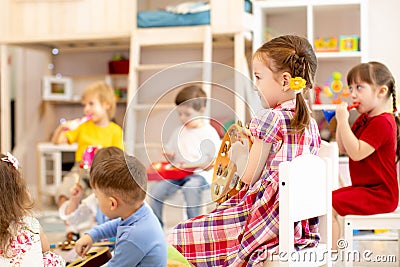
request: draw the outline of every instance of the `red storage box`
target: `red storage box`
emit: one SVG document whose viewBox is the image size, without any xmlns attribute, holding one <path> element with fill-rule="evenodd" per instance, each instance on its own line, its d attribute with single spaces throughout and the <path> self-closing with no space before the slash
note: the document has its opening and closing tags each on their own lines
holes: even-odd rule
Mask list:
<svg viewBox="0 0 400 267">
<path fill-rule="evenodd" d="M 129 72 L 129 60 L 113 60 L 108 63 L 109 73 L 110 74 L 128 74 Z"/>
</svg>

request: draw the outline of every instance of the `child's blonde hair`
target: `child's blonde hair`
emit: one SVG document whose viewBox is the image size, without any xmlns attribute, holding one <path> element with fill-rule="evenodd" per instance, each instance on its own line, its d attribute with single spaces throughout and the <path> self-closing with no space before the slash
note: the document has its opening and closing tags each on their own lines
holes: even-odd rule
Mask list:
<svg viewBox="0 0 400 267">
<path fill-rule="evenodd" d="M 317 67 L 317 58 L 311 45 L 306 38 L 293 35 L 283 35 L 275 38 L 265 43 L 257 50 L 253 56 L 261 61 L 273 72 L 276 77 L 284 72 L 290 73 L 293 78 L 300 77 L 306 80 L 306 87 L 304 93 L 307 93 L 309 89 L 312 89 Z M 291 122 L 291 126 L 297 131 L 301 132 L 309 125 L 310 119 L 310 114 L 309 109 L 304 99 L 303 94 L 296 94 L 296 108 L 294 116 Z"/>
<path fill-rule="evenodd" d="M 122 153 L 123 154 L 114 155 L 108 158 L 98 162 L 92 168 L 90 174 L 90 184 L 93 188 L 98 189 L 108 196 L 117 196 L 127 203 L 133 205 L 143 203 L 146 196 L 147 186 L 147 175 L 145 167 L 136 157 Z"/>
<path fill-rule="evenodd" d="M 109 118 L 110 119 L 114 118 L 116 110 L 116 100 L 114 90 L 112 87 L 103 81 L 98 81 L 91 84 L 87 87 L 85 89 L 82 95 L 82 100 L 89 96 L 96 96 L 101 104 L 103 105 L 107 103 L 110 107 L 107 111 Z"/>
<path fill-rule="evenodd" d="M 18 169 L 12 163 L 7 161 L 7 156 L 3 154 L 0 154 L 0 248 L 3 252 L 5 257 L 11 257 L 14 255 L 9 255 L 10 251 L 9 250 L 10 241 L 14 236 L 17 230 L 17 223 L 22 220 L 24 216 L 28 215 L 30 210 L 33 208 L 33 203 L 28 192 L 26 183 Z"/>
</svg>

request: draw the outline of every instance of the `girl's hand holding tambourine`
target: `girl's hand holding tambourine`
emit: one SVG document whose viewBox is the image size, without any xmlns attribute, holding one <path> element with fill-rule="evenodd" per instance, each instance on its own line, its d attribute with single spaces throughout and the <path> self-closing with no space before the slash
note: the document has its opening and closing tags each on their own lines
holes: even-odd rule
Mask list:
<svg viewBox="0 0 400 267">
<path fill-rule="evenodd" d="M 249 151 L 251 147 L 252 143 L 251 135 L 249 129 L 243 126 L 239 120 L 238 123 L 231 125 L 223 137 L 221 145 L 215 161 L 214 168 L 213 179 L 211 185 L 211 195 L 214 202 L 221 203 L 235 194 L 240 191 L 244 183 L 240 180 L 245 171 L 248 160 Z"/>
<path fill-rule="evenodd" d="M 239 141 L 234 142 L 231 146 L 228 152 L 228 156 L 233 163 L 236 164 L 237 170 L 238 173 L 240 177 L 242 176 L 246 167 L 247 162 L 250 148 L 248 139 L 244 138 Z"/>
</svg>

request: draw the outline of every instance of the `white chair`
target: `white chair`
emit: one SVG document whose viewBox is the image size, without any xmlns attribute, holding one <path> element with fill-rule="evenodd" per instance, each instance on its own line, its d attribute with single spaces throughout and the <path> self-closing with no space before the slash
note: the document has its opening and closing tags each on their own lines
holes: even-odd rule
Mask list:
<svg viewBox="0 0 400 267">
<path fill-rule="evenodd" d="M 332 240 L 332 228 L 331 224 L 332 208 L 331 198 L 332 184 L 332 165 L 329 158 L 323 158 L 309 154 L 305 154 L 297 157 L 289 162 L 284 162 L 279 165 L 279 192 L 280 196 L 279 213 L 279 253 L 280 259 L 277 254 L 271 261 L 271 256 L 263 266 L 319 266 L 323 265 L 327 266 L 331 266 L 331 261 L 330 252 Z M 294 242 L 294 222 L 314 217 L 319 217 L 320 221 L 319 225 L 320 229 L 321 237 L 320 243 L 317 247 L 304 249 L 299 251 L 295 251 Z"/>
<path fill-rule="evenodd" d="M 340 245 L 346 247 L 346 253 L 343 254 L 345 258 L 343 260 L 346 267 L 350 267 L 353 266 L 354 259 L 352 257 L 357 254 L 363 252 L 359 251 L 353 251 L 353 230 L 362 230 L 385 229 L 398 230 L 398 236 L 400 236 L 400 206 L 394 212 L 388 213 L 365 216 L 353 215 L 348 215 L 340 218 L 342 225 L 343 223 L 342 232 L 344 242 Z M 338 147 L 336 142 L 330 142 L 322 141 L 320 150 L 318 154 L 321 157 L 326 157 L 330 158 L 332 163 L 333 185 L 333 189 L 339 188 L 339 156 Z M 400 243 L 398 239 L 398 250 L 400 254 Z M 400 266 L 400 260 L 397 265 Z"/>
<path fill-rule="evenodd" d="M 349 215 L 343 216 L 343 239 L 345 242 L 341 245 L 346 246 L 345 250 L 346 252 L 345 254 L 346 258 L 344 259 L 345 265 L 347 267 L 353 266 L 354 259 L 353 257 L 360 252 L 362 256 L 362 251 L 353 251 L 353 230 L 365 230 L 384 229 L 397 230 L 398 234 L 397 241 L 398 250 L 397 259 L 397 265 L 400 266 L 400 239 L 399 241 L 400 233 L 400 206 L 394 212 L 371 215 Z"/>
<path fill-rule="evenodd" d="M 329 142 L 322 140 L 321 143 L 320 149 L 318 153 L 318 156 L 323 158 L 326 157 L 330 159 L 331 160 L 332 168 L 332 190 L 334 190 L 340 187 L 338 178 L 339 176 L 339 153 L 338 144 L 335 142 Z"/>
</svg>

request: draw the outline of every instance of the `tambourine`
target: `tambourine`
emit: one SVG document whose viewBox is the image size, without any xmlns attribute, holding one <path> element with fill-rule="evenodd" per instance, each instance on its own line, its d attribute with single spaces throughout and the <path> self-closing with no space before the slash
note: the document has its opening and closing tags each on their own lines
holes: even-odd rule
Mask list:
<svg viewBox="0 0 400 267">
<path fill-rule="evenodd" d="M 224 202 L 225 200 L 238 193 L 243 186 L 244 183 L 241 180 L 237 172 L 236 164 L 233 163 L 228 156 L 228 152 L 231 146 L 235 142 L 247 138 L 249 145 L 249 149 L 251 148 L 252 142 L 250 138 L 250 133 L 248 127 L 243 127 L 241 122 L 239 121 L 235 124 L 231 125 L 225 134 L 222 141 L 218 155 L 215 162 L 214 169 L 213 178 L 211 186 L 211 193 L 213 201 L 220 203 Z"/>
</svg>

